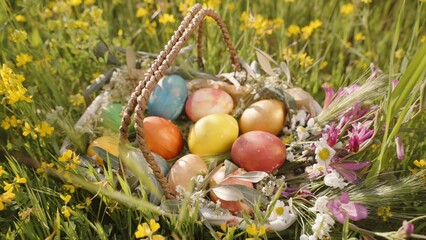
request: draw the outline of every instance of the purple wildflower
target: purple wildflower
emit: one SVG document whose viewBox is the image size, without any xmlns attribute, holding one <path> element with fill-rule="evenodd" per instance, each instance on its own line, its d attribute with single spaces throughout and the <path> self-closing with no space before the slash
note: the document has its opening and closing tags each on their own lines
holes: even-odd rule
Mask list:
<svg viewBox="0 0 426 240">
<path fill-rule="evenodd" d="M 332 123 L 332 125 L 326 129 L 322 131 L 323 134 L 327 134 L 328 135 L 327 142 L 330 147 L 332 147 L 337 143 L 338 137 L 340 133 L 340 129 L 336 127 L 334 123 Z"/>
<path fill-rule="evenodd" d="M 352 124 L 352 131 L 348 131 L 349 138 L 347 148 L 354 152 L 358 152 L 360 145 L 361 145 L 366 141 L 371 138 L 374 132 L 374 130 L 369 130 L 362 124 L 358 122 L 359 123 Z"/>
<path fill-rule="evenodd" d="M 345 223 L 346 218 L 348 218 L 353 221 L 358 221 L 364 219 L 368 217 L 368 211 L 366 207 L 361 204 L 352 202 L 350 200 L 349 195 L 347 192 L 343 192 L 340 197 L 330 200 L 327 204 L 328 209 L 329 209 L 336 219 L 338 221 L 343 224 Z"/>
<path fill-rule="evenodd" d="M 392 79 L 392 92 L 394 90 L 397 85 L 398 85 L 399 81 L 398 79 L 394 79 L 393 81 Z"/>
<path fill-rule="evenodd" d="M 395 136 L 396 150 L 397 154 L 397 158 L 400 160 L 403 160 L 405 156 L 405 153 L 403 144 L 402 140 L 398 135 L 396 138 Z"/>
<path fill-rule="evenodd" d="M 405 234 L 405 237 L 410 237 L 411 235 L 414 231 L 414 225 L 411 223 L 405 220 L 404 219 L 403 223 L 402 227 L 401 227 Z"/>
<path fill-rule="evenodd" d="M 333 87 L 329 84 L 328 83 L 324 83 L 323 85 L 322 83 L 322 88 L 324 89 L 325 93 L 325 99 L 323 104 L 323 108 L 327 108 L 331 102 L 334 96 L 334 91 Z"/>
<path fill-rule="evenodd" d="M 361 170 L 363 168 L 371 164 L 370 160 L 365 162 L 342 162 L 344 163 L 337 162 L 331 163 L 330 166 L 338 172 L 344 179 L 353 184 L 354 184 L 358 183 L 360 179 L 358 175 L 355 171 Z"/>
</svg>

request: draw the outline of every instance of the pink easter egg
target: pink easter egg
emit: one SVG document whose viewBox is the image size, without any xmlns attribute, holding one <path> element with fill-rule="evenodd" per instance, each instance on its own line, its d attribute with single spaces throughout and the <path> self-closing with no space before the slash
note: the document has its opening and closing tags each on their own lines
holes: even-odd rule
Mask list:
<svg viewBox="0 0 426 240">
<path fill-rule="evenodd" d="M 193 93 L 189 96 L 185 106 L 185 110 L 187 115 L 194 123 L 203 117 L 212 114 L 219 113 L 223 113 L 228 114 L 233 110 L 234 104 L 232 97 L 226 92 L 220 89 L 210 88 L 201 88 Z"/>
</svg>

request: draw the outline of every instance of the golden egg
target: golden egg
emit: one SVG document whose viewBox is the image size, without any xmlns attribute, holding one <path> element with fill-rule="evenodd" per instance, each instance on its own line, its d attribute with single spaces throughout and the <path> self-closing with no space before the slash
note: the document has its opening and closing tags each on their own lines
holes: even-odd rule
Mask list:
<svg viewBox="0 0 426 240">
<path fill-rule="evenodd" d="M 258 130 L 259 131 L 265 131 L 275 135 L 279 134 L 283 128 L 286 122 L 286 110 L 285 105 L 281 102 L 277 100 L 271 99 L 257 101 L 245 109 L 239 121 L 240 129 L 241 133 Z"/>
</svg>

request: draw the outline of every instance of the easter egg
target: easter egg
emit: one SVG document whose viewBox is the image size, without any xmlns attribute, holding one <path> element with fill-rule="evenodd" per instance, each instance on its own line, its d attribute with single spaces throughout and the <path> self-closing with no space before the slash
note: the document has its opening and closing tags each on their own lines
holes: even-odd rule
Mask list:
<svg viewBox="0 0 426 240">
<path fill-rule="evenodd" d="M 186 99 L 188 95 L 188 92 L 185 80 L 181 77 L 177 75 L 171 75 L 164 77 L 160 80 L 149 98 L 148 105 L 148 110 L 149 114 L 155 116 L 159 116 L 170 120 L 174 120 L 178 118 L 182 111 L 185 104 Z"/>
<path fill-rule="evenodd" d="M 234 106 L 233 98 L 226 92 L 220 89 L 210 88 L 201 88 L 190 95 L 185 105 L 185 110 L 188 117 L 194 122 L 198 121 L 201 118 L 210 114 L 219 113 L 223 113 L 227 114 L 231 112 Z"/>
<path fill-rule="evenodd" d="M 163 191 L 160 184 L 154 175 L 153 171 L 146 160 L 139 148 L 130 147 L 128 151 L 125 151 L 124 155 L 120 151 L 120 157 L 123 163 L 126 167 L 127 172 L 128 182 L 131 187 L 135 187 L 139 186 L 144 188 L 145 192 L 149 194 L 149 200 L 151 203 L 158 204 L 160 203 L 160 199 L 158 199 L 158 195 L 152 193 L 153 189 L 159 193 L 163 195 Z M 170 168 L 166 160 L 157 154 L 153 153 L 154 158 L 157 164 L 160 168 L 165 177 L 167 176 L 170 170 Z M 143 179 L 153 184 L 149 186 L 144 181 L 140 186 L 139 177 L 135 176 L 138 174 L 144 176 L 140 173 L 143 172 L 149 177 L 149 179 Z M 124 149 L 119 150 L 123 151 Z"/>
<path fill-rule="evenodd" d="M 231 185 L 235 184 L 236 185 L 243 185 L 253 189 L 253 184 L 250 182 L 230 177 L 233 176 L 239 175 L 245 172 L 244 169 L 240 168 L 229 174 L 225 176 L 226 167 L 222 166 L 214 173 L 210 181 L 210 188 L 217 186 Z M 229 210 L 232 215 L 237 215 L 243 212 L 244 210 L 250 213 L 252 210 L 250 206 L 245 203 L 241 200 L 237 201 L 228 201 L 221 199 L 212 191 L 210 191 L 210 196 L 213 202 L 220 200 L 220 204 L 221 208 Z"/>
<path fill-rule="evenodd" d="M 175 157 L 179 154 L 183 147 L 183 138 L 181 133 L 178 127 L 168 120 L 161 117 L 152 116 L 144 118 L 143 122 L 144 130 L 144 136 L 147 144 L 150 150 L 158 154 L 167 160 L 171 159 Z"/>
<path fill-rule="evenodd" d="M 145 158 L 143 154 L 139 148 L 135 148 L 127 152 L 126 159 L 128 161 L 132 161 L 132 163 L 139 167 L 143 170 L 150 174 L 153 174 L 153 172 Z M 155 153 L 153 153 L 154 158 L 156 162 L 160 168 L 165 177 L 166 176 L 167 176 L 170 170 L 170 169 L 169 165 L 165 159 L 164 159 L 159 155 Z"/>
<path fill-rule="evenodd" d="M 119 137 L 116 135 L 107 136 L 109 135 L 105 136 L 102 136 L 96 139 L 92 142 L 90 144 L 87 150 L 87 155 L 95 159 L 98 164 L 101 165 L 103 164 L 103 160 L 98 154 L 95 150 L 94 147 L 98 147 L 106 151 L 111 155 L 115 157 L 118 157 L 119 153 L 119 146 L 118 148 L 119 141 Z"/>
<path fill-rule="evenodd" d="M 241 133 L 258 130 L 259 131 L 265 131 L 277 135 L 283 128 L 286 122 L 286 118 L 285 105 L 281 102 L 277 100 L 271 99 L 257 101 L 245 109 L 239 121 Z"/>
<path fill-rule="evenodd" d="M 188 146 L 191 153 L 198 154 L 218 154 L 226 152 L 230 150 L 234 141 L 237 139 L 239 131 L 237 121 L 232 116 L 225 114 L 221 113 L 217 113 L 206 116 L 197 121 L 192 127 L 189 134 L 188 139 Z"/>
<path fill-rule="evenodd" d="M 191 183 L 191 179 L 195 176 L 202 174 L 206 174 L 208 171 L 208 165 L 204 162 L 202 158 L 197 155 L 193 154 L 189 154 L 182 157 L 175 162 L 171 169 L 168 177 L 168 181 L 172 190 L 172 191 L 176 191 L 176 188 L 178 185 L 188 191 L 190 190 Z"/>
<path fill-rule="evenodd" d="M 122 114 L 125 108 L 124 104 L 118 103 L 112 103 L 108 105 L 101 108 L 100 113 L 100 125 L 106 129 L 110 132 L 114 133 L 118 133 L 122 118 Z M 132 117 L 132 122 L 129 126 L 129 131 L 130 133 L 134 133 L 135 129 L 134 128 L 134 120 Z"/>
<path fill-rule="evenodd" d="M 271 173 L 278 169 L 284 162 L 286 158 L 286 149 L 284 143 L 276 136 L 270 133 L 262 131 L 250 131 L 240 136 L 234 143 L 231 151 L 232 161 L 240 167 L 248 171 L 263 171 Z"/>
</svg>

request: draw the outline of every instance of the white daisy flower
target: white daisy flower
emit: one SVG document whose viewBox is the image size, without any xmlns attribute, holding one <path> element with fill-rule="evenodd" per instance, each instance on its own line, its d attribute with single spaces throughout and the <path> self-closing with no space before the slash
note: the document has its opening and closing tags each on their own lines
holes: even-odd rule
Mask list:
<svg viewBox="0 0 426 240">
<path fill-rule="evenodd" d="M 325 185 L 330 187 L 343 189 L 344 187 L 348 185 L 348 183 L 344 182 L 344 178 L 340 176 L 338 172 L 336 170 L 332 170 L 331 172 L 326 174 L 324 178 L 324 183 Z"/>
<path fill-rule="evenodd" d="M 329 165 L 331 160 L 334 156 L 336 152 L 334 149 L 329 146 L 326 139 L 321 137 L 319 141 L 315 143 L 316 148 L 315 151 L 315 155 L 316 153 L 315 160 L 316 158 L 318 164 L 324 166 L 325 169 L 327 169 L 328 165 Z"/>
</svg>

